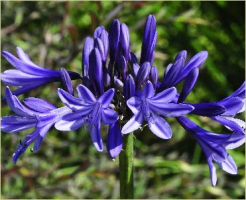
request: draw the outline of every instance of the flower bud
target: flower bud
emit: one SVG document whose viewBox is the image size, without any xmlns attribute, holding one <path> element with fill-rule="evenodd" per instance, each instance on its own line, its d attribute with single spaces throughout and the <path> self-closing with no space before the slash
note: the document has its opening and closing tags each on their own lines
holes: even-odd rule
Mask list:
<svg viewBox="0 0 246 200">
<path fill-rule="evenodd" d="M 65 90 L 72 95 L 73 95 L 73 87 L 71 79 L 67 71 L 65 70 L 67 69 L 61 68 L 60 71 L 60 75 L 61 81 Z"/>
<path fill-rule="evenodd" d="M 95 93 L 101 95 L 103 92 L 103 74 L 102 59 L 99 50 L 96 48 L 94 48 L 91 53 L 89 57 L 89 77 Z"/>
<path fill-rule="evenodd" d="M 116 89 L 120 91 L 122 94 L 123 92 L 123 85 L 124 85 L 122 81 L 116 77 L 114 77 L 114 82 Z"/>
<path fill-rule="evenodd" d="M 183 84 L 182 90 L 179 97 L 179 103 L 184 102 L 186 98 L 193 88 L 197 80 L 199 74 L 199 70 L 198 68 L 194 68 L 188 75 L 185 80 Z"/>
<path fill-rule="evenodd" d="M 86 77 L 89 77 L 89 56 L 94 46 L 94 42 L 92 38 L 88 37 L 87 37 L 84 44 L 82 55 L 82 75 Z"/>
<path fill-rule="evenodd" d="M 97 48 L 99 51 L 101 55 L 102 61 L 104 61 L 105 63 L 106 59 L 104 49 L 104 47 L 102 42 L 100 38 L 96 38 L 94 41 L 94 48 Z"/>
<path fill-rule="evenodd" d="M 120 74 L 124 82 L 125 78 L 126 80 L 127 70 L 127 64 L 125 59 L 124 56 L 121 55 L 118 59 L 117 65 L 119 69 Z"/>
<path fill-rule="evenodd" d="M 100 38 L 101 35 L 103 30 L 105 30 L 104 26 L 99 26 L 99 28 L 98 26 L 94 32 L 94 39 L 99 38 Z"/>
<path fill-rule="evenodd" d="M 124 84 L 124 92 L 125 100 L 127 100 L 131 98 L 131 97 L 135 95 L 135 83 L 133 77 L 130 75 L 128 75 Z"/>
<path fill-rule="evenodd" d="M 111 25 L 109 35 L 110 51 L 110 59 L 113 63 L 114 61 L 115 63 L 116 59 L 118 52 L 120 37 L 120 22 L 118 20 L 114 20 L 112 24 Z"/>
<path fill-rule="evenodd" d="M 105 55 L 104 61 L 106 62 L 107 60 L 109 48 L 109 43 L 108 32 L 106 30 L 102 30 L 102 32 L 99 38 L 100 38 L 103 44 L 104 50 L 104 57 Z"/>
<path fill-rule="evenodd" d="M 122 51 L 123 56 L 124 56 L 126 61 L 130 60 L 129 59 L 129 51 L 130 41 L 129 30 L 126 24 L 122 23 L 124 24 L 121 24 L 121 30 L 120 39 Z"/>
<path fill-rule="evenodd" d="M 152 66 L 150 73 L 150 80 L 152 83 L 154 87 L 155 88 L 156 88 L 158 79 L 158 69 L 154 66 Z"/>
<path fill-rule="evenodd" d="M 136 79 L 136 88 L 140 89 L 141 85 L 143 85 L 148 79 L 150 73 L 151 67 L 150 63 L 148 62 L 144 62 L 141 66 L 138 72 Z"/>
<path fill-rule="evenodd" d="M 110 79 L 109 69 L 105 67 L 103 67 L 103 73 L 104 87 L 109 87 L 110 85 L 111 77 Z"/>
</svg>

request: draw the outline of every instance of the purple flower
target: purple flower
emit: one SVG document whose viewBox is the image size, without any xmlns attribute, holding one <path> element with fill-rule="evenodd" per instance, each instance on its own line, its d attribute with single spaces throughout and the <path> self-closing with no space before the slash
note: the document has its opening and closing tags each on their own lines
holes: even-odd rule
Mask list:
<svg viewBox="0 0 246 200">
<path fill-rule="evenodd" d="M 16 86 L 21 87 L 12 93 L 15 95 L 19 95 L 24 93 L 30 90 L 51 82 L 56 82 L 61 80 L 61 75 L 60 71 L 47 69 L 41 67 L 32 62 L 27 54 L 19 47 L 17 47 L 17 52 L 19 59 L 10 53 L 6 51 L 3 51 L 2 54 L 10 64 L 16 68 L 16 70 L 8 70 L 4 71 L 1 75 L 1 80 L 6 84 L 12 86 Z M 74 72 L 68 72 L 71 78 L 74 79 L 79 79 L 80 75 Z"/>
<path fill-rule="evenodd" d="M 27 135 L 25 139 L 21 141 L 19 146 L 17 147 L 13 156 L 13 162 L 17 162 L 18 158 L 25 152 L 29 145 L 35 141 L 32 151 L 37 151 L 42 143 L 43 139 L 48 131 L 56 122 L 60 120 L 62 116 L 72 111 L 66 107 L 57 108 L 53 105 L 41 99 L 35 98 L 28 98 L 24 100 L 24 104 L 21 103 L 16 96 L 12 94 L 8 86 L 5 91 L 6 99 L 9 106 L 18 116 L 13 115 L 7 116 L 2 117 L 1 122 L 1 130 L 4 132 L 15 133 L 35 127 L 35 130 L 31 134 Z"/>
<path fill-rule="evenodd" d="M 122 131 L 123 134 L 129 133 L 138 129 L 142 125 L 144 120 L 148 122 L 148 125 L 150 129 L 154 134 L 163 139 L 167 139 L 171 138 L 172 134 L 171 128 L 167 122 L 161 117 L 159 115 L 166 117 L 175 117 L 183 115 L 188 113 L 192 111 L 193 107 L 189 105 L 170 103 L 175 97 L 177 92 L 175 88 L 170 88 L 163 91 L 155 95 L 154 87 L 150 81 L 148 81 L 145 86 L 140 96 L 135 96 L 129 99 L 127 102 L 128 107 L 130 108 L 134 115 L 127 123 L 123 126 Z"/>
<path fill-rule="evenodd" d="M 73 112 L 66 115 L 62 117 L 62 118 L 59 122 L 55 124 L 55 128 L 62 131 L 76 130 L 85 124 L 89 124 L 90 133 L 92 141 L 98 151 L 103 151 L 103 146 L 100 129 L 102 120 L 103 124 L 109 125 L 113 123 L 118 120 L 118 116 L 116 112 L 109 108 L 109 106 L 114 95 L 114 89 L 109 89 L 102 95 L 97 99 L 95 97 L 91 91 L 83 85 L 77 86 L 78 98 L 75 97 L 61 89 L 58 89 L 58 94 L 62 102 L 73 111 Z"/>
<path fill-rule="evenodd" d="M 198 53 L 190 59 L 187 63 L 188 64 L 184 64 L 187 54 L 188 53 L 184 50 L 179 53 L 176 56 L 173 64 L 169 64 L 165 71 L 163 79 L 163 81 L 158 89 L 158 91 L 161 91 L 167 88 L 173 87 L 174 86 L 181 82 L 184 78 L 185 79 L 188 74 L 195 68 L 200 68 L 207 58 L 208 54 L 208 52 L 206 51 L 202 51 Z"/>
<path fill-rule="evenodd" d="M 185 117 L 181 116 L 182 117 L 178 117 L 178 121 L 183 127 L 185 129 L 195 138 L 201 147 L 207 159 L 208 164 L 210 172 L 211 184 L 215 187 L 217 180 L 216 169 L 213 163 L 214 160 L 218 164 L 220 168 L 227 172 L 231 174 L 237 174 L 237 167 L 232 157 L 227 153 L 226 149 L 233 149 L 238 147 L 243 144 L 244 144 L 245 140 L 245 135 L 237 132 L 233 132 L 232 134 L 222 134 L 212 133 L 205 130 L 200 127 Z"/>
</svg>

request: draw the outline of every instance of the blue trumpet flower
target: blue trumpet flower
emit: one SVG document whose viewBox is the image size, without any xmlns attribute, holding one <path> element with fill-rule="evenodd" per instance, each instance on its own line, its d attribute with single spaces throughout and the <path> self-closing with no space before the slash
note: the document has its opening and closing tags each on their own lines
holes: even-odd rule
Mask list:
<svg viewBox="0 0 246 200">
<path fill-rule="evenodd" d="M 177 92 L 174 87 L 167 89 L 155 95 L 155 91 L 152 84 L 149 80 L 145 86 L 140 96 L 135 96 L 130 98 L 127 102 L 128 107 L 130 108 L 134 115 L 127 123 L 123 126 L 122 131 L 123 134 L 129 133 L 138 129 L 142 125 L 144 120 L 148 122 L 149 129 L 157 136 L 163 139 L 167 139 L 171 138 L 172 134 L 171 128 L 167 122 L 161 117 L 159 115 L 166 117 L 175 117 L 180 116 L 186 114 L 190 112 L 195 108 L 189 105 L 170 103 L 175 97 Z"/>
<path fill-rule="evenodd" d="M 24 100 L 24 104 L 21 103 L 16 96 L 12 94 L 8 86 L 5 91 L 6 99 L 9 106 L 18 116 L 13 115 L 1 117 L 1 130 L 4 132 L 15 133 L 35 127 L 35 130 L 31 134 L 27 135 L 25 139 L 21 141 L 19 146 L 17 147 L 13 156 L 13 162 L 16 163 L 19 157 L 25 152 L 29 145 L 35 141 L 32 151 L 37 151 L 39 148 L 44 138 L 48 131 L 56 122 L 60 120 L 62 116 L 72 111 L 66 107 L 58 108 L 51 104 L 41 99 L 35 98 L 28 98 Z"/>
<path fill-rule="evenodd" d="M 114 95 L 114 89 L 109 89 L 102 95 L 97 99 L 89 89 L 82 85 L 78 85 L 77 88 L 78 95 L 78 99 L 62 89 L 58 89 L 58 94 L 62 102 L 69 108 L 73 111 L 73 112 L 63 116 L 59 122 L 55 124 L 55 128 L 62 131 L 76 130 L 85 124 L 88 124 L 92 141 L 98 151 L 103 151 L 103 146 L 100 129 L 101 125 L 101 120 L 104 124 L 109 125 L 113 123 L 118 120 L 118 116 L 116 112 L 109 108 L 112 99 Z"/>
<path fill-rule="evenodd" d="M 38 87 L 45 84 L 53 82 L 61 81 L 61 75 L 62 77 L 61 71 L 56 70 L 52 70 L 43 68 L 32 62 L 27 54 L 19 47 L 17 47 L 17 52 L 19 59 L 10 53 L 6 51 L 3 51 L 2 54 L 5 58 L 12 66 L 16 68 L 15 70 L 8 70 L 4 71 L 1 75 L 1 81 L 10 86 L 17 86 L 21 88 L 19 88 L 12 93 L 15 95 L 19 95 L 29 91 L 30 90 Z M 79 79 L 80 77 L 81 76 L 77 73 L 73 72 L 68 72 L 72 80 L 73 79 Z"/>
<path fill-rule="evenodd" d="M 209 166 L 211 182 L 212 186 L 215 186 L 217 181 L 216 169 L 213 163 L 213 161 L 217 163 L 219 167 L 228 173 L 233 174 L 237 174 L 237 166 L 232 157 L 227 153 L 226 149 L 233 149 L 238 147 L 243 144 L 244 144 L 245 140 L 245 135 L 236 133 L 228 134 L 222 134 L 212 133 L 203 129 L 185 117 L 182 116 L 177 118 L 179 122 L 183 127 L 186 130 L 193 136 L 201 147 L 207 159 L 208 165 Z"/>
</svg>

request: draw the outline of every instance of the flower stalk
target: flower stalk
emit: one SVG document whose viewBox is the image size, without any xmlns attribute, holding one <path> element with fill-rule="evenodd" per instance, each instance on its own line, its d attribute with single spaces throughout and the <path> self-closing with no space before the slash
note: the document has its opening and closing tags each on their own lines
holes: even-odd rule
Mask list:
<svg viewBox="0 0 246 200">
<path fill-rule="evenodd" d="M 123 136 L 123 149 L 120 154 L 119 157 L 119 162 L 120 180 L 120 198 L 123 199 L 133 199 L 134 197 L 134 173 L 133 146 L 133 132 L 129 134 Z"/>
</svg>

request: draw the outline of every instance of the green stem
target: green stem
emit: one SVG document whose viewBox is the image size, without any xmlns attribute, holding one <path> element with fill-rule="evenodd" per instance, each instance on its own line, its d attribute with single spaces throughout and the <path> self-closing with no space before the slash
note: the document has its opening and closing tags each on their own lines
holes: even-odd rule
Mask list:
<svg viewBox="0 0 246 200">
<path fill-rule="evenodd" d="M 123 135 L 123 149 L 120 154 L 119 159 L 120 180 L 120 198 L 123 199 L 133 199 L 134 197 L 134 183 L 133 176 L 134 172 L 133 161 L 133 133 L 130 133 L 126 135 Z"/>
</svg>

